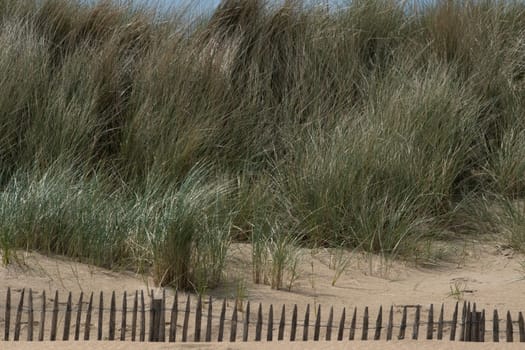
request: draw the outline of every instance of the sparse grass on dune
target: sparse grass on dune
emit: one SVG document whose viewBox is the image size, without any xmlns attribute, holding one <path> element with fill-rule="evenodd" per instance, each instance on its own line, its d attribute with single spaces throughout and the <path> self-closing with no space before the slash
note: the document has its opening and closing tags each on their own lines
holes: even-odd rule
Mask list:
<svg viewBox="0 0 525 350">
<path fill-rule="evenodd" d="M 280 288 L 293 283 L 298 245 L 344 247 L 409 258 L 418 244 L 462 233 L 476 234 L 484 230 L 503 235 L 517 249 L 523 249 L 521 204 L 525 193 L 525 124 L 522 117 L 525 110 L 525 4 L 515 1 L 438 1 L 414 7 L 390 0 L 356 1 L 330 13 L 294 0 L 279 5 L 258 1 L 227 0 L 209 17 L 191 18 L 182 12 L 158 13 L 146 7 L 105 1 L 91 3 L 60 0 L 0 0 L 0 228 L 0 243 L 4 264 L 14 249 L 25 248 L 66 255 L 108 267 L 124 267 L 153 273 L 157 282 L 200 291 L 220 284 L 226 253 L 232 240 L 252 241 L 254 280 Z"/>
</svg>

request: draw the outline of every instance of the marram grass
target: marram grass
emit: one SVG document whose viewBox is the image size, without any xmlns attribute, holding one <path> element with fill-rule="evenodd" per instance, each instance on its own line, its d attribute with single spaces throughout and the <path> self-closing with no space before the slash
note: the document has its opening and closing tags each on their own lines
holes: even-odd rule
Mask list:
<svg viewBox="0 0 525 350">
<path fill-rule="evenodd" d="M 270 271 L 269 285 L 284 287 L 284 270 L 293 267 L 298 246 L 346 247 L 411 259 L 420 244 L 462 234 L 497 233 L 522 250 L 520 206 L 524 197 L 525 103 L 525 4 L 511 1 L 439 1 L 417 6 L 389 0 L 355 1 L 329 12 L 296 0 L 273 5 L 263 1 L 225 0 L 211 16 L 192 17 L 175 9 L 162 13 L 129 3 L 52 0 L 0 0 L 0 247 L 5 264 L 16 249 L 33 249 L 113 268 L 126 268 L 153 274 L 157 283 L 187 289 L 205 290 L 221 284 L 229 246 L 232 241 L 252 241 L 254 280 L 264 280 L 261 274 Z M 266 256 L 274 263 L 265 267 Z"/>
</svg>

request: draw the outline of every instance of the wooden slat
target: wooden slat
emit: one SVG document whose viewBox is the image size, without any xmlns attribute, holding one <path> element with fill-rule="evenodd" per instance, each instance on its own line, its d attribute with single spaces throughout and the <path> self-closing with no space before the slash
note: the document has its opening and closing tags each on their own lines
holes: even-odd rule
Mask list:
<svg viewBox="0 0 525 350">
<path fill-rule="evenodd" d="M 303 341 L 307 341 L 308 339 L 309 322 L 310 310 L 310 305 L 308 304 L 306 309 L 305 314 L 303 326 Z"/>
<path fill-rule="evenodd" d="M 467 308 L 465 322 L 465 330 L 464 341 L 468 342 L 471 341 L 471 332 L 472 320 L 472 316 L 471 305 L 469 301 L 467 304 Z"/>
<path fill-rule="evenodd" d="M 412 338 L 413 340 L 417 340 L 418 339 L 420 320 L 420 314 L 421 306 L 419 305 L 416 306 L 416 311 L 414 323 L 413 327 Z"/>
<path fill-rule="evenodd" d="M 222 342 L 223 340 L 224 329 L 226 310 L 226 299 L 224 299 L 223 302 L 220 315 L 219 322 L 218 338 L 218 342 Z"/>
<path fill-rule="evenodd" d="M 116 319 L 116 304 L 115 291 L 112 291 L 112 294 L 110 302 L 110 306 L 109 325 L 109 332 L 108 339 L 111 341 L 115 340 Z"/>
<path fill-rule="evenodd" d="M 477 311 L 476 304 L 475 302 L 473 305 L 472 316 L 471 341 L 478 342 L 479 342 L 479 327 L 480 323 L 481 313 Z"/>
<path fill-rule="evenodd" d="M 200 294 L 197 301 L 196 309 L 195 322 L 194 338 L 194 342 L 200 342 L 201 337 L 202 317 L 202 297 Z"/>
<path fill-rule="evenodd" d="M 493 316 L 493 342 L 499 342 L 499 320 L 498 313 L 497 309 L 494 309 Z"/>
<path fill-rule="evenodd" d="M 171 310 L 170 317 L 169 339 L 169 342 L 175 342 L 176 340 L 177 323 L 178 319 L 178 291 L 176 291 L 175 294 L 174 299 Z"/>
<path fill-rule="evenodd" d="M 213 297 L 209 296 L 208 303 L 207 321 L 206 332 L 205 341 L 207 342 L 211 342 L 212 330 L 212 298 Z"/>
<path fill-rule="evenodd" d="M 467 307 L 466 300 L 463 305 L 462 312 L 461 324 L 460 331 L 460 341 L 465 341 L 465 335 L 466 321 L 467 311 Z"/>
<path fill-rule="evenodd" d="M 442 340 L 443 336 L 444 317 L 444 304 L 442 304 L 441 307 L 439 316 L 438 320 L 437 337 L 438 340 Z"/>
<path fill-rule="evenodd" d="M 260 302 L 257 314 L 257 318 L 255 336 L 255 341 L 261 341 L 262 333 L 262 326 L 263 320 L 262 309 L 262 305 Z"/>
<path fill-rule="evenodd" d="M 406 304 L 403 308 L 402 318 L 401 322 L 399 335 L 398 338 L 399 340 L 405 339 L 405 336 L 407 324 L 407 307 Z"/>
<path fill-rule="evenodd" d="M 4 340 L 8 342 L 10 335 L 10 325 L 11 305 L 11 291 L 10 287 L 8 287 L 6 297 L 6 306 L 5 315 L 4 336 Z"/>
<path fill-rule="evenodd" d="M 232 314 L 231 324 L 230 335 L 230 342 L 234 342 L 236 341 L 237 327 L 237 302 L 234 303 L 234 308 Z"/>
<path fill-rule="evenodd" d="M 511 315 L 509 310 L 507 313 L 506 332 L 506 341 L 509 342 L 513 342 L 513 328 Z"/>
<path fill-rule="evenodd" d="M 136 332 L 137 324 L 138 304 L 138 292 L 136 289 L 135 293 L 134 302 L 133 300 L 132 315 L 131 334 L 131 341 L 136 341 Z"/>
<path fill-rule="evenodd" d="M 144 342 L 145 340 L 145 328 L 146 330 L 145 323 L 145 306 L 144 293 L 142 289 L 141 291 L 141 313 L 139 338 L 140 342 Z"/>
<path fill-rule="evenodd" d="M 93 301 L 93 291 L 90 296 L 86 316 L 85 327 L 84 336 L 84 340 L 90 340 L 90 334 L 91 320 Z"/>
<path fill-rule="evenodd" d="M 392 340 L 393 332 L 393 306 L 392 304 L 389 313 L 389 315 L 387 329 L 387 335 L 386 340 L 388 341 Z"/>
<path fill-rule="evenodd" d="M 19 341 L 20 336 L 21 324 L 22 315 L 24 299 L 25 289 L 22 289 L 20 298 L 19 303 L 17 309 L 15 321 L 14 340 L 15 341 Z"/>
<path fill-rule="evenodd" d="M 327 323 L 326 334 L 325 340 L 330 341 L 331 339 L 332 330 L 333 322 L 333 306 L 331 306 Z"/>
<path fill-rule="evenodd" d="M 524 319 L 521 311 L 520 310 L 518 318 L 519 336 L 520 342 L 525 342 L 525 328 Z"/>
<path fill-rule="evenodd" d="M 284 339 L 285 320 L 285 306 L 283 303 L 282 310 L 279 325 L 278 336 L 278 340 L 280 341 Z"/>
<path fill-rule="evenodd" d="M 273 339 L 273 306 L 274 305 L 270 304 L 268 316 L 268 320 L 267 337 L 267 341 L 272 341 Z"/>
<path fill-rule="evenodd" d="M 471 335 L 470 340 L 473 342 L 478 342 L 479 340 L 479 323 L 478 312 L 476 312 L 475 307 L 474 305 L 473 311 L 471 313 Z"/>
<path fill-rule="evenodd" d="M 150 341 L 154 342 L 158 342 L 162 339 L 160 338 L 161 326 L 162 303 L 162 299 L 158 299 L 152 298 L 151 307 L 150 318 L 151 316 L 150 323 Z"/>
<path fill-rule="evenodd" d="M 127 315 L 127 292 L 125 291 L 124 290 L 122 302 L 121 322 L 120 336 L 120 340 L 123 341 L 126 339 Z"/>
<path fill-rule="evenodd" d="M 354 310 L 352 318 L 351 323 L 349 334 L 349 340 L 354 340 L 355 336 L 356 325 L 357 307 L 355 307 Z"/>
<path fill-rule="evenodd" d="M 459 304 L 460 303 L 456 302 L 455 307 L 453 314 L 451 325 L 450 335 L 449 339 L 452 341 L 454 341 L 455 340 L 457 324 L 458 312 Z"/>
<path fill-rule="evenodd" d="M 70 327 L 71 323 L 72 303 L 72 293 L 70 292 L 69 291 L 66 306 L 65 316 L 64 323 L 63 336 L 63 340 L 65 341 L 69 340 Z"/>
<path fill-rule="evenodd" d="M 182 342 L 187 342 L 187 337 L 189 325 L 190 307 L 190 296 L 188 293 L 187 297 L 186 306 L 183 323 L 182 338 Z"/>
<path fill-rule="evenodd" d="M 339 325 L 337 341 L 343 341 L 345 322 L 346 312 L 346 308 L 344 306 L 343 308 Z"/>
<path fill-rule="evenodd" d="M 381 336 L 382 324 L 382 306 L 380 306 L 380 307 L 376 321 L 376 325 L 375 329 L 374 340 L 379 340 Z"/>
<path fill-rule="evenodd" d="M 479 333 L 479 340 L 480 342 L 484 342 L 485 340 L 485 311 L 483 308 L 481 315 Z"/>
<path fill-rule="evenodd" d="M 150 311 L 149 324 L 148 341 L 151 342 L 156 341 L 156 336 L 158 329 L 158 327 L 156 330 L 155 323 L 155 312 L 154 293 L 153 288 L 150 292 Z"/>
<path fill-rule="evenodd" d="M 77 309 L 76 318 L 74 336 L 74 340 L 77 341 L 79 340 L 80 332 L 81 321 L 81 317 L 83 298 L 83 292 L 80 293 Z"/>
<path fill-rule="evenodd" d="M 367 340 L 368 338 L 368 333 L 369 319 L 368 310 L 368 306 L 366 306 L 364 310 L 363 323 L 362 335 L 361 340 Z"/>
<path fill-rule="evenodd" d="M 316 318 L 314 326 L 314 341 L 318 341 L 320 337 L 320 333 L 321 317 L 321 305 L 318 305 L 317 311 L 316 314 Z"/>
<path fill-rule="evenodd" d="M 103 305 L 104 304 L 103 299 L 103 293 L 101 290 L 100 294 L 99 299 L 98 322 L 97 333 L 97 340 L 102 340 L 103 328 L 103 314 L 104 310 Z"/>
<path fill-rule="evenodd" d="M 38 341 L 43 341 L 44 339 L 45 324 L 46 306 L 46 294 L 44 289 L 42 292 L 41 312 L 40 318 L 39 329 Z"/>
<path fill-rule="evenodd" d="M 59 294 L 58 296 L 58 291 L 55 291 L 55 297 L 53 303 L 52 318 L 51 322 L 50 339 L 51 341 L 55 341 L 56 339 L 57 328 L 58 312 L 58 300 Z"/>
<path fill-rule="evenodd" d="M 296 340 L 296 336 L 297 318 L 297 304 L 295 304 L 293 309 L 292 316 L 291 324 L 290 337 L 290 341 L 294 341 Z"/>
<path fill-rule="evenodd" d="M 427 329 L 426 339 L 430 341 L 433 337 L 434 317 L 433 319 L 433 304 L 431 304 L 429 310 L 428 314 Z"/>
<path fill-rule="evenodd" d="M 159 339 L 157 339 L 161 342 L 165 342 L 166 337 L 165 336 L 165 327 L 166 323 L 165 320 L 166 300 L 166 289 L 163 289 L 162 296 L 161 306 L 159 312 L 160 312 L 159 321 Z"/>
<path fill-rule="evenodd" d="M 248 301 L 247 304 L 245 312 L 245 314 L 243 322 L 243 332 L 242 341 L 244 342 L 248 341 L 249 324 L 250 320 L 250 301 Z"/>
<path fill-rule="evenodd" d="M 29 341 L 33 341 L 33 329 L 34 319 L 33 300 L 33 296 L 32 289 L 29 289 L 28 308 L 28 327 L 27 340 Z"/>
</svg>

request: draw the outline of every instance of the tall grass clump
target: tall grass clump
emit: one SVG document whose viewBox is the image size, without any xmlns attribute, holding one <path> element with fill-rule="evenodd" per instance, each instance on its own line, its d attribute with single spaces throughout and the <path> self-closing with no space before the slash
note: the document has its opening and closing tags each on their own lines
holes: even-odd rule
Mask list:
<svg viewBox="0 0 525 350">
<path fill-rule="evenodd" d="M 452 79 L 454 72 L 444 66 L 439 70 L 430 67 L 407 71 L 402 62 L 397 68 L 392 68 L 387 74 L 372 77 L 368 83 L 368 99 L 361 105 L 340 118 L 340 122 L 328 133 L 319 135 L 317 130 L 308 130 L 300 141 L 294 142 L 294 159 L 282 166 L 279 179 L 285 193 L 291 196 L 291 212 L 312 229 L 310 236 L 316 243 L 325 244 L 336 241 L 344 241 L 371 251 L 392 253 L 405 248 L 429 227 L 434 218 L 447 213 L 458 194 L 476 149 L 472 147 L 479 134 L 478 115 L 480 108 L 479 100 Z"/>
<path fill-rule="evenodd" d="M 145 197 L 135 203 L 139 208 L 135 237 L 135 256 L 150 264 L 154 279 L 160 285 L 171 285 L 177 288 L 202 290 L 216 286 L 221 281 L 226 257 L 230 243 L 231 221 L 234 208 L 229 207 L 228 198 L 231 194 L 231 188 L 228 182 L 205 182 L 206 171 L 202 168 L 196 168 L 178 188 L 171 190 L 159 197 L 156 193 L 158 184 L 153 181 L 153 187 L 146 188 Z"/>
</svg>

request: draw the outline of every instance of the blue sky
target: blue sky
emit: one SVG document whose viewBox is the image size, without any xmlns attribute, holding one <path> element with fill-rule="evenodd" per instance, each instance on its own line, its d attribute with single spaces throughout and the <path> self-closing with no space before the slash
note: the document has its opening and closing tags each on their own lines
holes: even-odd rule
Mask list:
<svg viewBox="0 0 525 350">
<path fill-rule="evenodd" d="M 177 7 L 184 6 L 189 6 L 189 8 L 197 12 L 203 13 L 204 12 L 209 12 L 216 8 L 220 1 L 221 0 L 138 0 L 139 2 L 152 3 L 158 3 L 162 6 L 173 6 Z M 331 5 L 335 5 L 343 2 L 346 0 L 327 0 Z M 312 2 L 325 3 L 326 0 L 311 0 L 305 2 Z"/>
</svg>

